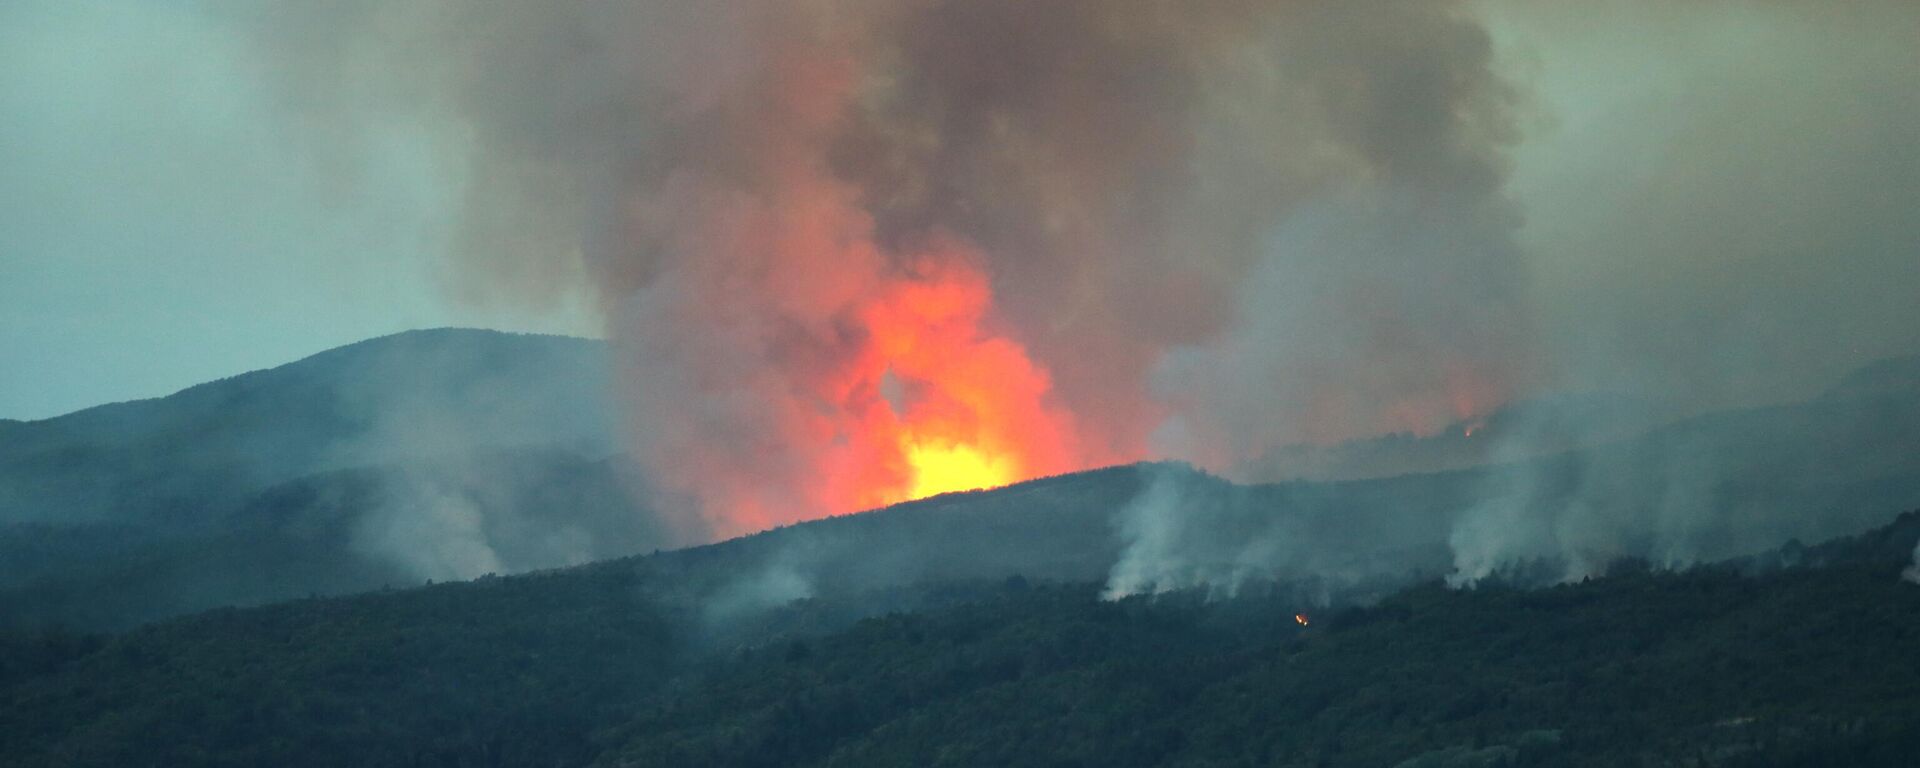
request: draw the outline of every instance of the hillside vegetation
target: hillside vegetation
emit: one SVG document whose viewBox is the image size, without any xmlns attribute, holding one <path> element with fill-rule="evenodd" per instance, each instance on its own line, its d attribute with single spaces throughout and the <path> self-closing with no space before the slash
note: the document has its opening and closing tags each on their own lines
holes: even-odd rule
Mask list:
<svg viewBox="0 0 1920 768">
<path fill-rule="evenodd" d="M 1920 587 L 1898 579 L 1920 534 L 1920 512 L 1856 538 L 1674 573 L 1621 561 L 1607 577 L 1537 590 L 1416 585 L 1371 605 L 1318 607 L 1278 582 L 1215 601 L 1191 592 L 1102 602 L 1099 584 L 1021 578 L 926 583 L 720 615 L 686 587 L 687 552 L 562 571 L 205 614 L 110 637 L 12 634 L 0 670 L 0 765 L 336 765 L 572 765 L 1910 765 L 1920 733 Z"/>
<path fill-rule="evenodd" d="M 111 631 L 197 611 L 583 564 L 687 543 L 646 506 L 648 481 L 616 447 L 606 347 L 591 340 L 440 328 L 371 340 L 151 400 L 111 405 L 37 422 L 0 422 L 0 628 Z M 1255 576 L 1365 584 L 1372 595 L 1471 565 L 1477 570 L 1515 556 L 1588 562 L 1637 553 L 1667 564 L 1747 555 L 1796 537 L 1812 541 L 1862 531 L 1920 499 L 1920 361 L 1890 360 L 1862 369 L 1820 398 L 1653 423 L 1630 403 L 1588 399 L 1524 403 L 1489 416 L 1470 439 L 1463 431 L 1339 448 L 1341 475 L 1472 465 L 1520 448 L 1521 459 L 1426 474 L 1237 486 L 1174 468 L 1182 493 L 1225 513 L 1217 520 L 1177 511 L 1183 562 L 1141 562 L 1138 533 L 1139 469 L 1123 467 L 907 505 L 917 513 L 863 513 L 864 523 L 822 521 L 754 537 L 715 551 L 752 553 L 721 569 L 688 571 L 732 608 L 925 581 L 980 579 L 1102 580 L 1123 562 L 1144 580 L 1177 582 L 1179 573 L 1253 571 Z M 1607 541 L 1604 551 L 1558 551 L 1557 530 L 1585 531 Z M 1525 532 L 1530 522 L 1533 541 L 1455 543 L 1461 531 Z M 1319 460 L 1285 460 L 1304 475 Z"/>
</svg>

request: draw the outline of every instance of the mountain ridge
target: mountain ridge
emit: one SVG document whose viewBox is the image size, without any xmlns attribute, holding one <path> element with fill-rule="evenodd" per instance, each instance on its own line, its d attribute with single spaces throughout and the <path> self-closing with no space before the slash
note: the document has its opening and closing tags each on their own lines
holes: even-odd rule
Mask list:
<svg viewBox="0 0 1920 768">
<path fill-rule="evenodd" d="M 1332 481 L 1297 480 L 1237 487 L 1182 470 L 1151 473 L 1170 484 L 1180 515 L 1143 509 L 1144 469 L 1120 467 L 935 498 L 755 535 L 722 550 L 759 552 L 733 582 L 711 586 L 744 606 L 839 589 L 874 589 L 906 579 L 1002 578 L 1011 573 L 1085 581 L 1105 579 L 1123 562 L 1141 588 L 1176 588 L 1193 580 L 1321 574 L 1349 589 L 1390 589 L 1412 571 L 1429 578 L 1459 570 L 1476 579 L 1514 559 L 1549 564 L 1541 579 L 1574 578 L 1617 557 L 1642 556 L 1669 565 L 1747 555 L 1790 539 L 1818 540 L 1864 528 L 1892 511 L 1920 506 L 1920 399 L 1874 393 L 1706 414 L 1598 445 L 1440 472 Z M 219 459 L 180 464 L 171 445 L 151 459 L 116 447 L 82 452 L 75 484 L 88 493 L 130 482 L 118 467 L 142 470 L 120 494 L 137 502 L 107 515 L 58 521 L 0 513 L 0 556 L 37 565 L 0 576 L 0 603 L 14 622 L 110 628 L 203 608 L 557 566 L 681 543 L 643 504 L 646 483 L 601 435 L 587 443 L 466 440 L 466 436 L 528 438 L 510 417 L 496 430 L 463 431 L 430 446 L 254 477 Z M 266 370 L 268 383 L 311 386 L 315 367 L 335 378 L 404 364 L 438 366 L 435 372 L 393 377 L 430 384 L 480 370 L 541 368 L 547 376 L 480 392 L 541 401 L 518 411 L 527 422 L 553 399 L 538 382 L 602 372 L 604 345 L 593 340 L 443 328 L 369 340 Z M 272 559 L 220 554 L 213 541 L 280 552 L 336 563 L 339 570 L 309 570 L 311 585 L 275 573 Z M 125 595 L 136 609 L 117 620 L 98 611 L 63 614 L 57 603 L 91 591 Z M 343 420 L 327 406 L 316 430 L 271 433 L 281 441 L 360 428 L 379 419 Z M 256 585 L 279 585 L 266 591 L 220 586 L 210 564 L 244 561 Z M 1603 533 L 1599 549 L 1514 523 L 1538 519 L 1545 525 Z M 94 568 L 137 551 L 136 562 L 164 562 L 164 578 L 140 577 L 124 567 Z M 43 468 L 0 460 L 0 512 L 7 510 L 8 479 Z M 255 372 L 212 383 L 202 393 L 262 388 Z M 337 394 L 308 399 L 278 393 L 263 400 L 344 402 Z M 196 428 L 188 436 L 251 429 L 242 417 L 238 426 Z M 584 404 L 587 421 L 604 420 L 605 399 Z M 457 396 L 446 401 L 475 409 L 497 398 Z M 1481 530 L 1532 535 L 1511 541 L 1476 538 Z M 548 349 L 502 367 L 499 357 Z M 474 422 L 457 415 L 418 423 Z M 308 447 L 307 457 L 346 454 Z M 585 366 L 547 366 L 586 357 Z"/>
</svg>

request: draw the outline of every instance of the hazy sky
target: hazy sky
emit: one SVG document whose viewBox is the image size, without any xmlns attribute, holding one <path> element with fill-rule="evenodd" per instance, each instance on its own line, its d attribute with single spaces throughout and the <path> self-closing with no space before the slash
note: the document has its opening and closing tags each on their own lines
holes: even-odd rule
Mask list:
<svg viewBox="0 0 1920 768">
<path fill-rule="evenodd" d="M 288 103 L 337 88 L 291 88 L 273 77 L 241 21 L 192 1 L 11 0 L 0 4 L 0 418 L 40 418 L 103 402 L 159 395 L 205 380 L 272 365 L 361 338 L 417 327 L 460 324 L 593 335 L 599 325 L 582 306 L 484 306 L 454 298 L 445 264 L 464 212 L 483 209 L 462 179 L 474 163 L 468 126 L 382 112 L 362 104 Z M 1523 93 L 1521 140 L 1511 148 L 1507 190 L 1525 217 L 1519 233 L 1542 341 L 1580 386 L 1690 387 L 1698 398 L 1751 401 L 1800 394 L 1867 358 L 1920 351 L 1914 296 L 1920 289 L 1920 141 L 1916 16 L 1911 3 L 1851 3 L 1844 14 L 1780 3 L 1595 3 L 1569 7 L 1490 2 L 1471 5 L 1487 16 L 1504 73 Z M 378 45 L 325 29 L 312 39 Z"/>
<path fill-rule="evenodd" d="M 362 178 L 328 177 L 288 131 L 237 38 L 190 3 L 12 0 L 0 4 L 0 418 L 39 418 L 105 402 L 161 395 L 202 381 L 269 366 L 352 341 L 411 328 L 459 324 L 574 332 L 592 330 L 575 315 L 486 311 L 455 304 L 439 284 L 433 262 L 442 251 L 458 180 L 436 154 L 450 151 L 443 137 L 393 131 Z"/>
</svg>

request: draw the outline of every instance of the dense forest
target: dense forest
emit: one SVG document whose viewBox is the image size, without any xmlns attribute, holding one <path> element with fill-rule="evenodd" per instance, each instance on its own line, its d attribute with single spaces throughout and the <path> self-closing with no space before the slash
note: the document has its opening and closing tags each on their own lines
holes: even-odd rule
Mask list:
<svg viewBox="0 0 1920 768">
<path fill-rule="evenodd" d="M 1920 512 L 1889 526 L 1850 539 L 1671 573 L 1622 560 L 1604 577 L 1542 589 L 1422 583 L 1367 605 L 1317 606 L 1284 584 L 1250 585 L 1228 599 L 1184 592 L 1103 602 L 1099 584 L 1019 578 L 943 582 L 788 602 L 761 610 L 719 615 L 676 583 L 687 554 L 633 558 L 576 569 L 202 614 L 103 637 L 41 630 L 7 635 L 0 663 L 0 765 L 338 765 L 344 758 L 361 765 L 1408 765 L 1910 765 L 1920 742 L 1920 590 L 1898 578 L 1920 536 Z"/>
</svg>

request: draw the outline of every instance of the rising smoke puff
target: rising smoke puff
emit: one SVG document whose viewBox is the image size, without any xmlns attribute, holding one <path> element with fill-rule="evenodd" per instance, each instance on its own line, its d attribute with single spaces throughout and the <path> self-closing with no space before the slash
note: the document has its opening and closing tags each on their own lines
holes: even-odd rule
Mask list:
<svg viewBox="0 0 1920 768">
<path fill-rule="evenodd" d="M 1631 438 L 1578 450 L 1497 464 L 1481 471 L 1475 502 L 1464 509 L 1448 540 L 1455 557 L 1454 582 L 1470 584 L 1518 561 L 1546 565 L 1560 581 L 1600 574 L 1616 559 L 1637 558 L 1659 567 L 1679 567 L 1760 552 L 1792 539 L 1819 541 L 1884 523 L 1886 515 L 1920 504 L 1920 454 L 1915 451 L 1920 419 L 1920 388 L 1900 373 L 1917 369 L 1911 361 L 1890 361 L 1853 375 L 1822 396 L 1792 405 L 1719 412 L 1681 420 Z M 1504 456 L 1526 456 L 1537 435 L 1522 426 L 1505 439 Z"/>
<path fill-rule="evenodd" d="M 504 570 L 501 559 L 488 540 L 485 511 L 468 495 L 468 486 L 462 482 L 444 483 L 431 478 L 405 476 L 395 479 L 382 488 L 382 502 L 371 509 L 357 522 L 354 534 L 354 550 L 402 564 L 415 579 L 467 579 Z"/>
<path fill-rule="evenodd" d="M 1147 486 L 1129 505 L 1116 513 L 1115 523 L 1126 546 L 1111 572 L 1102 598 L 1112 599 L 1201 588 L 1230 596 L 1250 582 L 1271 581 L 1289 566 L 1295 566 L 1304 549 L 1313 545 L 1293 524 L 1293 516 L 1252 502 L 1232 487 L 1195 473 L 1191 467 L 1160 465 L 1147 468 Z"/>
<path fill-rule="evenodd" d="M 1247 521 L 1220 519 L 1233 512 L 1233 506 L 1216 500 L 1198 503 L 1197 496 L 1187 492 L 1177 473 L 1163 469 L 1154 469 L 1145 489 L 1128 506 L 1118 512 L 1116 522 L 1127 545 L 1108 580 L 1103 596 L 1110 599 L 1214 585 L 1231 592 L 1250 578 L 1262 578 L 1280 560 L 1271 549 L 1281 539 L 1262 530 L 1261 535 L 1246 536 Z M 1227 541 L 1195 542 L 1190 538 L 1214 536 Z"/>
<path fill-rule="evenodd" d="M 1152 466 L 1142 493 L 1115 513 L 1123 550 L 1108 578 L 1109 597 L 1206 586 L 1230 592 L 1251 581 L 1314 582 L 1324 594 L 1351 597 L 1442 575 L 1457 588 L 1494 580 L 1504 584 L 1543 585 L 1603 575 L 1624 561 L 1672 569 L 1764 553 L 1791 540 L 1819 542 L 1883 525 L 1894 512 L 1920 507 L 1920 377 L 1920 358 L 1872 366 L 1818 398 L 1787 406 L 1724 411 L 1680 420 L 1631 436 L 1573 450 L 1538 451 L 1563 424 L 1512 424 L 1487 465 L 1468 470 L 1343 482 L 1237 486 L 1187 470 Z"/>
<path fill-rule="evenodd" d="M 1144 465 L 1145 486 L 1132 502 L 1115 511 L 1113 522 L 1123 546 L 1107 577 L 1105 595 L 1108 599 L 1202 588 L 1215 595 L 1231 595 L 1247 587 L 1281 585 L 1301 597 L 1322 603 L 1338 600 L 1364 600 L 1447 571 L 1446 532 L 1470 485 L 1458 476 L 1407 477 L 1371 483 L 1335 484 L 1296 483 L 1254 486 L 1235 485 L 1180 464 Z"/>
</svg>

